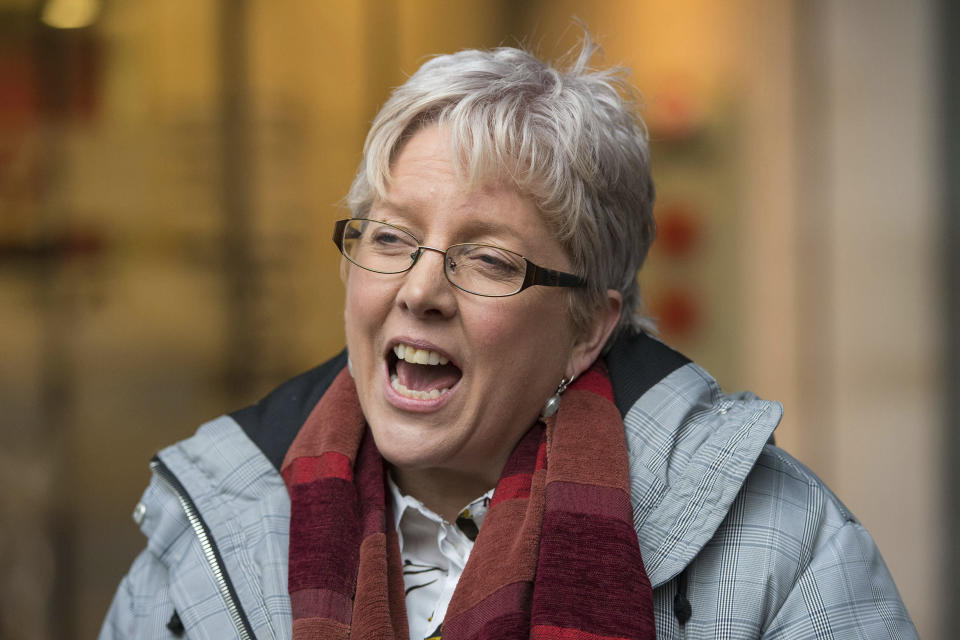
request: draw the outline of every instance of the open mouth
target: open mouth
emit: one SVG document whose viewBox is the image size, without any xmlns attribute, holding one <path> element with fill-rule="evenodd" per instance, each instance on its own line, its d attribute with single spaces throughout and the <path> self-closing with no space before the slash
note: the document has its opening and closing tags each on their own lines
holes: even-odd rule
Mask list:
<svg viewBox="0 0 960 640">
<path fill-rule="evenodd" d="M 446 357 L 438 352 L 398 343 L 387 356 L 391 386 L 399 395 L 418 400 L 430 400 L 439 398 L 457 384 L 462 376 L 461 370 Z"/>
</svg>

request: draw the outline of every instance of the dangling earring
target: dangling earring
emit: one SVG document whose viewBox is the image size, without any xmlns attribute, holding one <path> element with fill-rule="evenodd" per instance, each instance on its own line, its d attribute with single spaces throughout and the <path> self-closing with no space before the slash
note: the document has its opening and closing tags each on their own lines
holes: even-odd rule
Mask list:
<svg viewBox="0 0 960 640">
<path fill-rule="evenodd" d="M 351 358 L 350 358 L 348 354 L 347 365 L 348 371 L 351 377 L 353 377 L 353 367 Z"/>
<path fill-rule="evenodd" d="M 559 409 L 561 400 L 561 396 L 566 390 L 573 379 L 568 379 L 563 377 L 554 395 L 550 396 L 545 403 L 541 412 L 541 418 L 547 418 L 556 414 Z"/>
</svg>

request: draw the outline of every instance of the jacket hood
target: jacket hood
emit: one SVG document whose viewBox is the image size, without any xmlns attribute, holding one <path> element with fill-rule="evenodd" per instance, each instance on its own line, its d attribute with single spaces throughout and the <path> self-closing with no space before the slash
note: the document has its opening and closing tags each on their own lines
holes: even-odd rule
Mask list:
<svg viewBox="0 0 960 640">
<path fill-rule="evenodd" d="M 654 588 L 666 582 L 684 569 L 714 535 L 782 416 L 782 405 L 761 400 L 751 393 L 723 394 L 715 380 L 696 364 L 688 363 L 668 375 L 640 396 L 623 416 L 630 461 L 631 488 L 634 522 L 646 570 Z"/>
</svg>

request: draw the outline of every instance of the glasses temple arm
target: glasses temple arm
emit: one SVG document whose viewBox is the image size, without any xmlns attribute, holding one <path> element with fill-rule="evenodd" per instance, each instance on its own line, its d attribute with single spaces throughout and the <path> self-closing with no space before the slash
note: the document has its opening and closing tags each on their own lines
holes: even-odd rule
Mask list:
<svg viewBox="0 0 960 640">
<path fill-rule="evenodd" d="M 345 226 L 351 221 L 348 219 L 336 221 L 333 234 L 333 241 L 339 250 L 343 251 L 342 244 Z"/>
<path fill-rule="evenodd" d="M 533 263 L 528 261 L 529 267 L 525 276 L 523 288 L 534 285 L 561 287 L 583 287 L 587 284 L 585 280 L 575 275 L 538 266 Z"/>
</svg>

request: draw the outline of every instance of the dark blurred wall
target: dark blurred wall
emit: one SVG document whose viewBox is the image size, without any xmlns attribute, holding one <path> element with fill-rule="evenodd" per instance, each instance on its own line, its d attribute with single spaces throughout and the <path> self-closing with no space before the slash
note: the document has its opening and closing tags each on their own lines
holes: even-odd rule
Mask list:
<svg viewBox="0 0 960 640">
<path fill-rule="evenodd" d="M 956 37 L 960 30 L 960 6 L 949 0 L 939 2 L 939 71 L 941 82 L 941 113 L 943 118 L 942 155 L 942 179 L 943 193 L 942 240 L 944 299 L 944 313 L 945 339 L 943 392 L 942 401 L 944 421 L 943 458 L 946 492 L 946 529 L 950 532 L 960 531 L 960 465 L 956 464 L 960 456 L 960 428 L 957 423 L 954 407 L 960 396 L 960 321 L 960 72 L 960 40 Z M 960 545 L 952 544 L 946 548 L 947 600 L 955 602 L 960 600 Z"/>
</svg>

